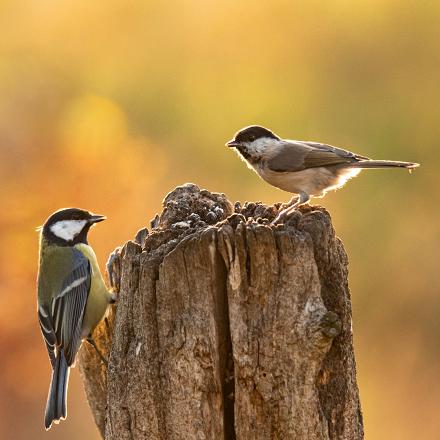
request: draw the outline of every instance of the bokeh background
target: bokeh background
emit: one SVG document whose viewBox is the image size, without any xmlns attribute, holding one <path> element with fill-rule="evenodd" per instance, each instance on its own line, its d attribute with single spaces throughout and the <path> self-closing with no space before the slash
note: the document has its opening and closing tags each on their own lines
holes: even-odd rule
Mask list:
<svg viewBox="0 0 440 440">
<path fill-rule="evenodd" d="M 95 228 L 90 237 L 102 266 L 114 248 L 134 236 L 161 208 L 162 198 L 176 185 L 191 181 L 205 188 L 226 193 L 231 200 L 287 201 L 290 196 L 262 182 L 223 144 L 241 127 L 255 123 L 266 125 L 283 137 L 327 142 L 373 157 L 421 162 L 423 166 L 411 175 L 399 170 L 367 171 L 340 191 L 318 201 L 330 210 L 337 233 L 344 241 L 350 260 L 350 282 L 353 299 L 353 322 L 359 381 L 367 439 L 439 439 L 439 311 L 439 227 L 440 51 L 440 2 L 399 0 L 270 1 L 228 0 L 217 2 L 195 0 L 164 2 L 144 0 L 93 2 L 81 0 L 5 0 L 0 2 L 0 241 L 0 439 L 98 439 L 77 371 L 71 373 L 68 420 L 46 433 L 43 428 L 43 415 L 50 373 L 49 364 L 36 319 L 35 283 L 39 240 L 35 230 L 54 209 L 76 205 L 108 216 L 109 220 Z"/>
</svg>

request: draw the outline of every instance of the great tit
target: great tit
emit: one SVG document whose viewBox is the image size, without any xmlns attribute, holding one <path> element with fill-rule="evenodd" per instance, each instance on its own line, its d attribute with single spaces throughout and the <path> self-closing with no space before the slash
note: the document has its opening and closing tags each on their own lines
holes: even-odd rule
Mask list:
<svg viewBox="0 0 440 440">
<path fill-rule="evenodd" d="M 261 126 L 256 125 L 243 128 L 237 132 L 232 140 L 226 143 L 227 147 L 235 148 L 248 165 L 252 169 L 264 180 L 270 184 L 283 190 L 300 196 L 292 198 L 288 208 L 279 213 L 274 223 L 279 221 L 297 206 L 305 203 L 312 197 L 323 197 L 327 191 L 340 188 L 351 178 L 357 175 L 362 169 L 375 168 L 387 168 L 394 167 L 412 169 L 420 165 L 416 163 L 382 160 L 372 160 L 366 157 L 326 144 L 282 139 L 271 131 Z"/>
<path fill-rule="evenodd" d="M 66 406 L 69 370 L 74 363 L 76 355 L 83 339 L 88 337 L 105 314 L 110 303 L 114 302 L 114 296 L 107 289 L 100 271 L 95 253 L 88 243 L 86 238 L 90 228 L 96 223 L 105 220 L 105 216 L 92 214 L 84 209 L 68 208 L 54 212 L 41 227 L 40 240 L 38 283 L 38 318 L 49 356 L 52 368 L 52 374 L 45 413 L 45 429 L 49 429 L 53 423 L 66 418 L 67 412 Z"/>
</svg>

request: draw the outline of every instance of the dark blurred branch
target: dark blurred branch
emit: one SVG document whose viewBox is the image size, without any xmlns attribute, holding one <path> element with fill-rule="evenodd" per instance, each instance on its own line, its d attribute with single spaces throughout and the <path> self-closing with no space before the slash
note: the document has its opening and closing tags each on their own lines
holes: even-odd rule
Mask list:
<svg viewBox="0 0 440 440">
<path fill-rule="evenodd" d="M 88 399 L 98 427 L 107 440 L 134 439 L 271 439 L 363 439 L 363 430 L 352 342 L 350 297 L 347 282 L 347 258 L 341 242 L 335 236 L 328 213 L 322 208 L 304 206 L 292 214 L 283 226 L 270 227 L 278 209 L 257 203 L 232 206 L 223 195 L 201 191 L 194 184 L 177 188 L 165 198 L 163 211 L 150 235 L 146 229 L 139 231 L 135 241 L 126 243 L 114 261 L 120 288 L 115 320 L 110 316 L 108 328 L 103 322 L 94 334 L 99 347 L 109 359 L 108 373 L 91 346 L 84 346 L 79 358 Z"/>
</svg>

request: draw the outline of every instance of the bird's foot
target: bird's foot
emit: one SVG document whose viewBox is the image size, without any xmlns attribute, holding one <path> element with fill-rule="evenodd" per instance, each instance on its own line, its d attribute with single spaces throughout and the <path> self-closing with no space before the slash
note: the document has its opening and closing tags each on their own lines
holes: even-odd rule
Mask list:
<svg viewBox="0 0 440 440">
<path fill-rule="evenodd" d="M 298 205 L 300 201 L 300 197 L 294 196 L 289 202 L 289 203 L 281 205 L 280 210 L 275 219 L 271 222 L 271 226 L 274 226 L 278 224 L 282 224 L 287 214 L 293 210 Z"/>
<path fill-rule="evenodd" d="M 113 291 L 112 296 L 112 302 L 116 301 L 117 294 L 120 290 L 121 263 L 120 258 L 121 247 L 117 247 L 110 255 L 106 264 L 106 268 L 110 285 Z"/>
<path fill-rule="evenodd" d="M 276 217 L 271 223 L 271 226 L 276 226 L 274 225 L 282 224 L 286 217 L 288 215 L 294 211 L 297 207 L 305 203 L 310 199 L 309 195 L 303 192 L 299 193 L 299 197 L 295 196 L 293 197 L 285 209 L 281 210 Z"/>
<path fill-rule="evenodd" d="M 273 221 L 271 222 L 271 226 L 274 226 L 279 224 L 283 224 L 283 223 L 288 211 L 290 210 L 290 207 L 280 211 Z"/>
<path fill-rule="evenodd" d="M 339 317 L 336 313 L 332 312 L 327 312 L 322 318 L 320 324 L 320 328 L 322 333 L 328 338 L 333 338 L 337 336 L 341 333 L 342 329 L 342 323 Z"/>
</svg>

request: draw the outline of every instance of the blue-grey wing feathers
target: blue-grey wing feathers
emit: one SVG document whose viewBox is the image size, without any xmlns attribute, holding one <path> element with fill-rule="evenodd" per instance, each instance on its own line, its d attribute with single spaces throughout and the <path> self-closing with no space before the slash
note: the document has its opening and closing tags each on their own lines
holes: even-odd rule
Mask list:
<svg viewBox="0 0 440 440">
<path fill-rule="evenodd" d="M 50 360 L 53 368 L 55 364 L 55 355 L 56 337 L 52 322 L 52 317 L 50 313 L 44 306 L 40 306 L 38 310 L 38 314 L 40 326 L 46 345 Z"/>
<path fill-rule="evenodd" d="M 65 279 L 60 292 L 54 299 L 52 305 L 52 312 L 56 337 L 58 344 L 64 351 L 68 366 L 72 365 L 81 342 L 81 336 L 82 324 L 88 296 L 90 288 L 91 278 L 90 264 L 87 258 L 80 252 L 75 249 L 74 260 L 75 265 L 69 276 Z"/>
<path fill-rule="evenodd" d="M 91 283 L 91 270 L 89 260 L 78 250 L 72 249 L 73 254 L 70 270 L 61 285 L 60 291 L 55 295 L 50 306 L 40 306 L 38 312 L 40 325 L 46 344 L 53 369 L 51 383 L 46 407 L 45 420 L 45 428 L 49 429 L 53 421 L 57 421 L 66 417 L 66 405 L 69 367 L 74 363 L 75 357 L 81 343 L 81 337 L 82 325 Z"/>
</svg>

